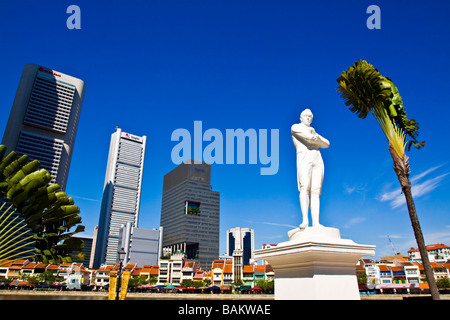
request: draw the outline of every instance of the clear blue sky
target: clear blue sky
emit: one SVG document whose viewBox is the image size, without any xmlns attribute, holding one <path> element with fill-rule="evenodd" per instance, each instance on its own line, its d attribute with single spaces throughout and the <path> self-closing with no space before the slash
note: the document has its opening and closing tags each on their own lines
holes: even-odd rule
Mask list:
<svg viewBox="0 0 450 320">
<path fill-rule="evenodd" d="M 5 1 L 0 8 L 1 69 L 0 76 L 0 133 L 4 130 L 23 67 L 27 63 L 35 63 L 83 79 L 87 84 L 66 193 L 73 196 L 80 208 L 87 235 L 91 235 L 98 222 L 110 137 L 118 124 L 125 132 L 148 136 L 139 227 L 154 228 L 159 226 L 163 175 L 175 167 L 171 160 L 171 151 L 176 143 L 171 141 L 171 133 L 179 127 L 193 131 L 194 120 L 202 121 L 204 129 L 278 129 L 280 149 L 279 170 L 275 176 L 260 176 L 260 165 L 212 165 L 212 188 L 221 193 L 220 253 L 225 252 L 225 231 L 233 227 L 249 227 L 255 230 L 255 244 L 258 249 L 264 243 L 278 243 L 287 240 L 287 231 L 301 223 L 296 177 L 295 153 L 290 134 L 290 126 L 299 120 L 299 113 L 307 106 L 314 112 L 313 128 L 331 141 L 331 147 L 322 152 L 325 164 L 325 177 L 322 195 L 321 222 L 326 226 L 339 228 L 342 236 L 358 243 L 376 245 L 376 257 L 393 254 L 387 235 L 391 237 L 396 250 L 405 253 L 412 246 L 416 246 L 408 214 L 401 195 L 384 136 L 374 118 L 360 119 L 350 112 L 336 92 L 337 79 L 342 71 L 359 59 L 364 59 L 375 65 L 383 75 L 391 78 L 398 87 L 408 114 L 420 123 L 420 138 L 426 141 L 426 148 L 409 152 L 416 205 L 426 242 L 450 244 L 449 185 L 450 173 L 447 125 L 450 113 L 449 65 L 450 5 L 444 1 L 269 1 L 265 0 L 197 1 L 49 1 Z M 381 30 L 369 30 L 366 26 L 367 6 L 377 4 L 381 10 Z M 81 8 L 81 30 L 68 30 L 66 8 L 73 3 Z"/>
</svg>

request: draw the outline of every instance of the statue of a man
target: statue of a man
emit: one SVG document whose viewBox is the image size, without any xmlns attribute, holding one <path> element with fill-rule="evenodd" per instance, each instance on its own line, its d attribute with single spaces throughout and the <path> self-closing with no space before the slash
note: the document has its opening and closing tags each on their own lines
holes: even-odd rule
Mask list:
<svg viewBox="0 0 450 320">
<path fill-rule="evenodd" d="M 300 204 L 302 215 L 302 222 L 299 226 L 300 230 L 305 229 L 309 225 L 308 216 L 309 206 L 311 209 L 312 227 L 321 226 L 319 223 L 320 197 L 322 187 L 324 172 L 324 165 L 319 148 L 328 148 L 330 144 L 328 140 L 316 133 L 314 129 L 310 126 L 313 119 L 313 115 L 310 109 L 305 109 L 300 116 L 301 123 L 292 125 L 291 129 L 292 139 L 296 149 L 297 161 L 297 175 Z"/>
</svg>

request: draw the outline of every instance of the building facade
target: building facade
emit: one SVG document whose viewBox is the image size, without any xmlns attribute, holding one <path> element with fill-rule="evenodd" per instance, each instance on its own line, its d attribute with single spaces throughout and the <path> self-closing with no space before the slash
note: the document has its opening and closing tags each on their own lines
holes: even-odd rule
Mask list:
<svg viewBox="0 0 450 320">
<path fill-rule="evenodd" d="M 188 260 L 195 260 L 202 269 L 207 269 L 219 255 L 219 234 L 220 212 L 220 193 L 211 189 L 211 165 L 204 163 L 194 163 L 189 160 L 168 173 L 164 176 L 161 213 L 161 225 L 164 229 L 163 240 L 163 247 L 173 253 L 181 251 L 185 253 Z"/>
<path fill-rule="evenodd" d="M 181 284 L 183 272 L 183 266 L 185 262 L 185 255 L 182 253 L 175 253 L 168 259 L 164 259 L 160 260 L 159 269 L 159 276 L 158 283 L 162 285 L 166 284 L 179 285 Z"/>
<path fill-rule="evenodd" d="M 103 195 L 96 241 L 94 260 L 93 266 L 96 268 L 103 264 L 115 264 L 117 261 L 118 244 L 119 232 L 122 225 L 130 222 L 134 227 L 138 227 L 139 212 L 142 183 L 144 161 L 146 142 L 146 136 L 138 136 L 123 132 L 120 128 L 116 128 L 116 132 L 112 134 L 107 165 Z"/>
<path fill-rule="evenodd" d="M 450 246 L 448 246 L 442 243 L 438 244 L 436 244 L 426 245 L 426 249 L 428 254 L 429 261 L 432 262 L 445 263 L 446 261 L 450 259 Z M 418 262 L 422 262 L 421 256 L 418 248 L 412 248 L 408 251 L 409 259 L 412 261 Z"/>
<path fill-rule="evenodd" d="M 66 187 L 75 140 L 85 89 L 85 83 L 81 80 L 54 70 L 33 64 L 27 64 L 24 68 L 6 127 L 2 141 L 9 151 L 14 150 L 20 155 L 26 154 L 32 159 L 41 161 L 41 167 L 47 169 L 53 178 L 52 182 L 60 185 L 63 191 Z"/>
<path fill-rule="evenodd" d="M 33 64 L 28 64 L 24 67 L 2 140 L 2 144 L 7 147 L 7 152 L 16 151 L 19 156 L 25 154 L 29 156 L 31 160 L 40 160 L 41 168 L 45 168 L 53 177 L 51 183 L 58 183 L 63 191 L 66 187 L 71 159 L 85 90 L 85 83 L 81 80 L 54 70 Z M 24 242 L 32 233 L 24 233 L 16 240 L 17 254 L 14 258 L 22 258 L 29 257 L 34 245 Z M 6 225 L 20 214 L 15 213 L 6 221 Z M 20 228 L 27 231 L 26 222 L 22 221 Z M 5 197 L 0 199 L 0 204 L 7 201 Z M 0 211 L 1 216 L 9 204 Z M 15 248 L 10 248 L 11 252 Z"/>
<path fill-rule="evenodd" d="M 227 255 L 232 257 L 235 250 L 242 250 L 242 264 L 246 265 L 250 264 L 250 259 L 254 258 L 253 257 L 254 245 L 254 230 L 249 228 L 242 228 L 238 227 L 227 230 Z"/>
<path fill-rule="evenodd" d="M 121 226 L 119 237 L 120 248 L 124 248 L 125 254 L 124 264 L 135 264 L 140 266 L 147 265 L 158 265 L 160 256 L 162 255 L 162 226 L 158 229 L 146 229 L 134 227 L 130 221 L 124 225 Z"/>
<path fill-rule="evenodd" d="M 80 236 L 78 235 L 72 237 L 80 239 L 83 241 L 84 245 L 82 250 L 80 251 L 75 251 L 71 253 L 72 259 L 73 262 L 78 263 L 83 263 L 87 268 L 90 264 L 90 262 L 93 244 L 93 237 L 84 236 Z"/>
</svg>

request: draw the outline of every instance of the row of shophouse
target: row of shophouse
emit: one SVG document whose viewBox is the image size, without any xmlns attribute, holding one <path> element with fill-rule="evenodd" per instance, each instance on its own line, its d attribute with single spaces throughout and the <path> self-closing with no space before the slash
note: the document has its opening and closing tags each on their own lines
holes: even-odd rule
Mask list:
<svg viewBox="0 0 450 320">
<path fill-rule="evenodd" d="M 84 267 L 82 263 L 47 264 L 35 262 L 32 262 L 26 259 L 27 260 L 18 260 L 7 263 L 3 263 L 0 267 L 0 279 L 4 278 L 11 281 L 18 280 L 24 280 L 17 283 L 20 285 L 27 285 L 27 276 L 35 276 L 43 273 L 47 271 L 52 273 L 54 276 L 62 278 L 64 280 L 59 284 L 63 284 L 70 288 L 79 288 L 83 285 L 87 286 L 91 284 L 91 280 L 94 272 Z"/>
<path fill-rule="evenodd" d="M 185 260 L 184 254 L 173 254 L 170 259 L 161 259 L 158 265 L 150 265 L 138 266 L 134 264 L 128 264 L 122 267 L 122 271 L 129 271 L 132 278 L 142 276 L 149 279 L 153 278 L 154 285 L 167 285 L 180 286 L 183 280 L 200 281 L 205 281 L 211 285 L 216 286 L 229 286 L 233 285 L 235 280 L 236 268 L 233 267 L 233 261 L 229 259 L 220 259 L 214 260 L 210 271 L 201 270 L 194 261 Z M 0 268 L 0 278 L 5 278 L 12 281 L 14 280 L 25 279 L 24 275 L 32 276 L 47 271 L 51 271 L 54 275 L 63 278 L 61 282 L 69 288 L 77 289 L 83 286 L 87 286 L 99 289 L 108 285 L 111 272 L 119 270 L 119 265 L 106 265 L 96 270 L 92 270 L 87 268 L 81 263 L 60 264 L 60 265 L 31 262 L 28 260 L 18 260 L 9 263 Z M 244 265 L 238 278 L 242 279 L 239 285 L 244 286 L 254 287 L 259 280 L 272 280 L 274 277 L 273 269 L 268 265 Z"/>
<path fill-rule="evenodd" d="M 267 281 L 274 280 L 274 271 L 270 265 L 257 265 L 255 264 L 243 266 L 242 270 L 238 270 L 231 259 L 218 259 L 213 261 L 210 272 L 201 269 L 197 266 L 195 261 L 186 260 L 183 254 L 173 254 L 170 259 L 161 259 L 158 266 L 145 265 L 141 267 L 134 265 L 126 265 L 123 270 L 131 271 L 131 277 L 137 277 L 142 276 L 149 279 L 152 278 L 155 285 L 165 285 L 180 286 L 186 280 L 207 282 L 209 285 L 223 287 L 235 285 L 254 287 L 260 280 Z M 118 269 L 118 266 L 104 266 L 96 271 L 94 283 L 96 287 L 101 287 L 109 284 L 109 276 L 110 272 Z M 237 278 L 242 281 L 236 282 Z M 240 273 L 236 277 L 236 272 Z"/>
<path fill-rule="evenodd" d="M 372 259 L 361 259 L 356 266 L 356 272 L 359 273 L 365 272 L 367 278 L 367 282 L 366 286 L 368 290 L 376 290 L 382 292 L 400 292 L 423 291 L 429 289 L 428 286 L 424 269 L 419 253 L 417 249 L 411 248 L 405 256 L 399 254 L 396 256 L 381 258 L 379 262 Z M 443 244 L 435 244 L 427 246 L 428 255 L 435 279 L 450 278 L 450 247 Z"/>
<path fill-rule="evenodd" d="M 168 259 L 160 259 L 159 265 L 150 265 L 138 266 L 134 264 L 126 264 L 121 270 L 130 272 L 131 277 L 142 277 L 153 280 L 152 283 L 156 285 L 169 285 L 178 286 L 182 284 L 183 280 L 202 281 L 213 286 L 228 286 L 237 285 L 255 287 L 259 280 L 273 280 L 275 273 L 271 266 L 267 264 L 260 265 L 254 264 L 242 266 L 233 259 L 225 258 L 214 260 L 209 271 L 202 270 L 197 266 L 196 261 L 186 260 L 184 253 L 175 253 Z M 360 259 L 356 265 L 356 274 L 365 272 L 367 278 L 367 288 L 381 291 L 385 290 L 408 291 L 412 288 L 427 288 L 424 269 L 416 249 L 411 248 L 406 255 L 399 255 L 391 257 L 385 257 L 378 261 L 371 259 Z M 80 286 L 88 286 L 98 289 L 109 284 L 110 272 L 119 270 L 119 265 L 107 265 L 95 270 L 86 268 L 82 263 L 58 264 L 60 265 L 38 263 L 27 260 L 16 260 L 0 267 L 0 278 L 5 278 L 9 280 L 16 280 L 25 278 L 21 275 L 35 275 L 45 271 L 49 271 L 63 279 L 63 283 L 69 288 L 80 288 Z M 428 251 L 435 278 L 450 278 L 450 247 L 441 244 L 427 246 Z"/>
</svg>

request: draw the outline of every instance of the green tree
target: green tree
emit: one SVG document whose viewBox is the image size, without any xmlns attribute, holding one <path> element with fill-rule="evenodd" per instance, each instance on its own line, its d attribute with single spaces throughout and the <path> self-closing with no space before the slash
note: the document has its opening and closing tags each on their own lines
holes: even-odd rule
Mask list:
<svg viewBox="0 0 450 320">
<path fill-rule="evenodd" d="M 193 287 L 197 288 L 202 287 L 204 283 L 203 282 L 202 280 L 195 280 L 187 279 L 183 279 L 180 285 L 186 287 Z"/>
<path fill-rule="evenodd" d="M 390 79 L 382 76 L 374 66 L 364 60 L 359 60 L 346 70 L 342 72 L 341 76 L 337 79 L 339 86 L 337 90 L 351 111 L 363 119 L 370 113 L 374 116 L 382 129 L 389 143 L 388 148 L 394 163 L 394 169 L 400 183 L 406 202 L 412 226 L 427 277 L 430 281 L 429 286 L 433 299 L 438 300 L 439 294 L 428 257 L 423 236 L 412 196 L 411 190 L 409 157 L 405 155 L 405 150 L 409 150 L 412 145 L 419 149 L 424 146 L 424 142 L 419 142 L 417 138 L 419 133 L 419 124 L 413 119 L 408 119 L 401 97 L 398 90 Z M 405 142 L 406 136 L 412 140 Z"/>
<path fill-rule="evenodd" d="M 151 285 L 155 285 L 158 281 L 158 276 L 152 275 L 148 278 L 147 283 Z"/>
<path fill-rule="evenodd" d="M 212 281 L 210 280 L 212 279 L 207 278 L 206 277 L 203 281 L 204 286 L 208 287 L 211 286 Z"/>
<path fill-rule="evenodd" d="M 238 287 L 243 285 L 243 283 L 242 279 L 238 278 L 236 279 L 234 279 L 233 284 L 232 282 L 233 286 Z"/>
<path fill-rule="evenodd" d="M 40 281 L 39 276 L 37 275 L 26 274 L 20 273 L 19 275 L 19 279 L 27 281 L 35 285 L 37 285 Z"/>
<path fill-rule="evenodd" d="M 0 277 L 0 287 L 3 286 L 4 286 L 10 283 L 11 281 L 11 279 L 8 279 L 4 277 Z"/>
<path fill-rule="evenodd" d="M 148 277 L 143 275 L 138 275 L 140 276 L 130 278 L 129 281 L 128 286 L 131 287 L 147 284 L 149 283 Z"/>
<path fill-rule="evenodd" d="M 271 291 L 273 291 L 274 287 L 274 280 L 265 280 L 261 279 L 256 282 L 256 286 L 261 288 L 264 292 Z"/>
<path fill-rule="evenodd" d="M 448 277 L 443 277 L 445 278 L 441 278 L 436 281 L 437 287 L 441 289 L 449 289 L 450 287 L 450 281 Z"/>
<path fill-rule="evenodd" d="M 368 279 L 367 275 L 365 271 L 361 272 L 358 272 L 357 274 L 357 278 L 358 284 L 367 284 Z"/>
<path fill-rule="evenodd" d="M 47 270 L 43 272 L 38 274 L 37 277 L 39 281 L 39 283 L 45 283 L 49 285 L 51 285 L 57 282 L 61 282 L 65 279 L 64 278 L 59 276 L 54 276 L 56 275 L 52 272 Z"/>
<path fill-rule="evenodd" d="M 183 279 L 180 284 L 182 286 L 186 287 L 190 287 L 194 286 L 194 281 L 190 279 Z"/>
<path fill-rule="evenodd" d="M 6 150 L 5 145 L 0 145 L 0 186 L 1 210 L 7 208 L 0 216 L 0 264 L 5 260 L 11 259 L 20 254 L 22 247 L 34 243 L 35 248 L 33 252 L 35 260 L 46 263 L 66 263 L 72 261 L 70 254 L 74 251 L 81 251 L 84 245 L 82 240 L 72 236 L 77 233 L 84 231 L 84 226 L 80 225 L 81 217 L 77 214 L 81 211 L 74 203 L 73 198 L 67 196 L 66 192 L 60 191 L 59 184 L 49 184 L 52 178 L 46 169 L 39 169 L 41 163 L 35 159 L 31 161 L 27 155 L 19 156 L 14 150 L 4 157 Z M 21 229 L 30 229 L 32 234 L 26 238 L 29 242 L 19 246 L 13 245 L 15 240 L 27 232 Z M 7 221 L 15 211 L 19 213 L 12 221 Z M 74 231 L 70 231 L 72 227 L 76 227 Z"/>
</svg>

